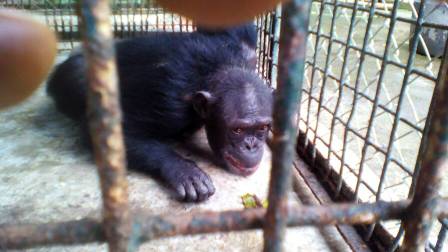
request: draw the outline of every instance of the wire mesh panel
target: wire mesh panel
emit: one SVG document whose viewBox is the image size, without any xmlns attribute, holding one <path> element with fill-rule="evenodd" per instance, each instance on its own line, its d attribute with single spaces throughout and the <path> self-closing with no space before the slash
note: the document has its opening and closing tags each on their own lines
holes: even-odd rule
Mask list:
<svg viewBox="0 0 448 252">
<path fill-rule="evenodd" d="M 274 85 L 276 81 L 276 70 L 278 59 L 278 51 L 279 37 L 281 17 L 281 10 L 278 6 L 277 9 L 267 13 L 257 18 L 256 22 L 258 30 L 258 44 L 257 49 L 258 61 L 258 66 L 257 70 L 262 76 L 266 80 L 268 80 L 270 85 Z"/>
<path fill-rule="evenodd" d="M 165 12 L 152 1 L 142 0 L 113 0 L 111 3 L 112 12 L 111 19 L 113 25 L 115 36 L 119 38 L 132 37 L 150 31 L 160 30 L 167 31 L 192 31 L 194 28 L 193 22 L 176 14 Z M 59 45 L 61 50 L 69 50 L 73 48 L 75 43 L 78 43 L 80 39 L 79 26 L 79 21 L 76 13 L 78 1 L 74 0 L 8 0 L 0 2 L 0 6 L 27 10 L 37 18 L 43 21 L 57 33 L 61 42 Z"/>
<path fill-rule="evenodd" d="M 441 66 L 443 51 L 448 35 L 448 3 L 441 1 L 412 2 L 404 1 L 325 0 L 314 1 L 312 5 L 306 67 L 306 76 L 299 124 L 302 140 L 300 148 L 306 148 L 313 163 L 320 157 L 329 171 L 338 175 L 335 182 L 334 193 L 335 198 L 366 202 L 398 200 L 406 199 L 412 195 L 415 178 L 418 174 L 422 143 L 424 143 L 425 124 Z M 430 247 L 437 251 L 441 251 L 448 227 L 441 222 L 433 229 Z M 393 247 L 397 246 L 402 233 L 399 222 L 382 223 L 393 236 L 399 233 Z M 442 195 L 448 197 L 448 177 L 445 178 Z M 372 233 L 373 225 L 367 233 L 367 239 Z M 348 189 L 349 193 L 344 195 L 344 189 Z"/>
</svg>

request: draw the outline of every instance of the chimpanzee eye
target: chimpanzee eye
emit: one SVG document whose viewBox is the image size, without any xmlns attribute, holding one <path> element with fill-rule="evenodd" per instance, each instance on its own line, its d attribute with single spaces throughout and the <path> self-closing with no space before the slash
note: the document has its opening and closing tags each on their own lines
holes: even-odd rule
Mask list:
<svg viewBox="0 0 448 252">
<path fill-rule="evenodd" d="M 233 132 L 236 134 L 241 134 L 243 130 L 240 128 L 235 128 L 234 130 L 233 128 Z"/>
<path fill-rule="evenodd" d="M 269 129 L 269 125 L 267 124 L 264 125 L 259 128 L 259 130 L 263 131 L 267 131 Z"/>
</svg>

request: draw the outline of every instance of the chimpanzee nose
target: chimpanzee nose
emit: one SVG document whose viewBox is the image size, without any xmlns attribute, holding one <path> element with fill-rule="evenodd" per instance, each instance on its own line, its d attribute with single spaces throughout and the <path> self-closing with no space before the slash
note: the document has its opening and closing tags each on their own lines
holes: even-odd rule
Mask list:
<svg viewBox="0 0 448 252">
<path fill-rule="evenodd" d="M 244 142 L 244 147 L 245 145 L 246 150 L 252 152 L 257 150 L 258 148 L 258 144 L 255 138 L 256 137 L 250 137 L 246 138 Z"/>
</svg>

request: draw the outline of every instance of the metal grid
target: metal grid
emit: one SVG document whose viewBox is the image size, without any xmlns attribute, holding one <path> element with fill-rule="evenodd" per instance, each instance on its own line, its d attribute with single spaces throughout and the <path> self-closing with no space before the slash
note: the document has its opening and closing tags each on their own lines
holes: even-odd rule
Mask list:
<svg viewBox="0 0 448 252">
<path fill-rule="evenodd" d="M 258 57 L 257 64 L 258 64 L 257 69 L 261 76 L 267 81 L 270 86 L 274 87 L 277 79 L 278 54 L 279 46 L 279 38 L 281 18 L 281 8 L 279 5 L 274 11 L 268 12 L 263 15 L 259 16 L 256 20 L 258 35 L 257 53 Z"/>
<path fill-rule="evenodd" d="M 119 213 L 126 213 L 126 194 L 120 204 L 114 205 L 107 192 L 116 188 L 126 189 L 122 180 L 106 181 L 102 179 L 105 209 L 105 226 L 98 220 L 85 219 L 71 222 L 0 227 L 0 245 L 6 248 L 20 248 L 48 244 L 75 244 L 109 240 L 111 250 L 122 251 L 124 244 L 138 246 L 135 240 L 143 241 L 165 236 L 261 228 L 265 222 L 265 251 L 279 251 L 284 225 L 371 224 L 383 220 L 404 219 L 411 214 L 417 216 L 448 217 L 448 201 L 438 199 L 429 188 L 440 178 L 446 153 L 442 151 L 440 156 L 424 155 L 424 147 L 410 147 L 417 152 L 413 161 L 404 156 L 399 140 L 415 133 L 419 137 L 417 142 L 426 143 L 427 135 L 433 136 L 427 145 L 434 150 L 446 148 L 446 143 L 433 140 L 445 137 L 444 132 L 431 131 L 426 121 L 430 98 L 426 99 L 426 111 L 420 112 L 411 98 L 410 87 L 424 79 L 434 86 L 428 91 L 431 96 L 436 84 L 447 82 L 447 64 L 443 65 L 432 57 L 427 57 L 427 62 L 420 63 L 415 53 L 418 40 L 412 34 L 405 40 L 398 40 L 394 35 L 399 23 L 414 24 L 417 35 L 423 26 L 446 30 L 445 26 L 422 23 L 431 11 L 421 16 L 421 9 L 414 13 L 418 20 L 400 15 L 397 0 L 391 8 L 387 2 L 335 1 L 314 1 L 312 5 L 308 57 L 306 61 L 301 54 L 304 43 L 293 43 L 294 39 L 306 38 L 307 2 L 294 1 L 283 8 L 282 41 L 278 41 L 280 30 L 280 9 L 258 18 L 259 36 L 258 54 L 260 74 L 273 86 L 282 89 L 284 104 L 277 104 L 277 114 L 276 124 L 281 131 L 274 132 L 274 156 L 281 157 L 274 161 L 274 167 L 283 167 L 271 183 L 270 202 L 281 202 L 287 188 L 281 188 L 289 174 L 285 165 L 292 154 L 282 157 L 294 141 L 283 136 L 293 128 L 284 119 L 287 108 L 294 108 L 292 93 L 300 97 L 300 92 L 291 92 L 302 84 L 301 77 L 306 77 L 303 92 L 298 150 L 317 170 L 326 171 L 326 177 L 335 178 L 335 199 L 375 203 L 347 204 L 334 204 L 323 206 L 312 206 L 290 209 L 287 217 L 281 207 L 271 207 L 264 221 L 265 212 L 261 209 L 215 213 L 200 213 L 196 215 L 158 216 L 136 215 L 134 222 L 145 224 L 130 238 L 128 217 Z M 194 29 L 193 23 L 173 14 L 166 13 L 149 1 L 113 1 L 111 19 L 115 37 L 133 36 L 150 30 L 189 31 Z M 62 50 L 74 47 L 80 37 L 74 1 L 22 0 L 0 1 L 0 6 L 28 9 L 46 21 L 66 43 Z M 407 176 L 412 176 L 411 183 L 404 184 L 412 196 L 415 186 L 422 192 L 410 202 L 400 195 L 390 203 L 377 201 L 388 198 L 387 174 L 399 169 Z M 427 230 L 420 230 L 418 226 L 428 226 L 432 220 L 418 218 L 406 222 L 407 236 L 407 247 L 411 252 L 424 244 Z M 101 5 L 86 5 L 82 8 L 97 15 L 97 22 L 107 22 L 105 1 L 84 1 Z M 383 165 L 376 170 L 379 179 L 376 189 L 369 184 L 374 177 L 364 178 L 379 154 L 383 155 Z M 106 164 L 111 156 L 97 155 L 100 173 L 120 174 L 122 170 L 119 166 L 111 169 Z M 113 130 L 113 125 L 101 124 L 101 118 L 118 115 L 113 107 L 92 99 L 111 113 L 94 116 L 103 130 Z M 390 91 L 388 84 L 389 77 L 386 66 L 402 70 L 402 76 L 392 80 L 403 83 Z M 446 220 L 432 247 L 441 252 L 447 230 Z M 380 116 L 388 118 L 393 123 L 390 129 L 379 131 L 375 123 Z M 448 89 L 439 88 L 440 98 L 433 106 L 448 106 Z M 443 118 L 448 114 L 444 111 L 433 117 L 432 124 L 444 130 Z M 94 50 L 90 50 L 90 60 L 106 63 Z M 403 52 L 409 38 L 413 38 L 410 55 Z M 108 69 L 106 75 L 98 80 L 113 78 L 114 69 Z M 299 71 L 305 61 L 308 73 L 304 75 Z M 371 116 L 363 121 L 362 113 L 366 108 Z M 352 143 L 362 144 L 359 156 Z M 92 70 L 91 75 L 101 76 L 102 69 Z M 97 39 L 85 38 L 87 48 Z M 387 22 L 375 27 L 376 17 Z M 287 49 L 277 59 L 278 47 Z M 100 138 L 96 148 L 111 148 L 100 143 Z M 368 71 L 376 65 L 379 73 Z M 402 131 L 401 127 L 409 127 L 409 131 Z M 428 176 L 418 176 L 420 170 Z M 277 66 L 280 78 L 277 85 Z M 375 229 L 370 228 L 368 239 Z M 107 43 L 95 48 L 106 48 Z M 436 73 L 445 66 L 445 72 Z M 104 34 L 96 34 L 101 38 Z"/>
<path fill-rule="evenodd" d="M 112 24 L 114 33 L 114 37 L 121 38 L 132 37 L 156 30 L 188 32 L 194 30 L 194 25 L 192 21 L 179 15 L 165 11 L 150 0 L 111 0 L 111 13 L 110 17 Z M 0 2 L 0 7 L 13 8 L 27 10 L 32 15 L 44 22 L 57 33 L 60 41 L 59 46 L 59 50 L 70 50 L 79 44 L 81 40 L 79 24 L 79 19 L 76 12 L 77 8 L 77 0 L 5 0 Z"/>
<path fill-rule="evenodd" d="M 448 8 L 448 2 L 430 2 L 426 5 L 411 4 L 407 1 L 322 0 L 313 2 L 312 7 L 306 66 L 306 79 L 304 84 L 301 114 L 299 126 L 303 141 L 299 147 L 305 149 L 311 163 L 315 164 L 319 157 L 325 166 L 338 175 L 335 182 L 334 198 L 342 200 L 352 200 L 356 202 L 373 202 L 381 200 L 401 200 L 409 198 L 414 194 L 415 180 L 421 168 L 421 163 L 427 131 L 426 123 L 431 101 L 437 85 L 443 85 L 439 72 L 442 66 L 441 53 L 434 55 L 427 46 L 428 41 L 424 35 L 430 32 L 441 32 L 446 38 L 448 34 L 448 22 L 441 17 L 442 24 L 428 21 L 442 9 L 446 12 Z M 441 251 L 448 227 L 441 221 L 433 229 L 430 247 L 436 251 Z M 403 229 L 398 222 L 383 223 L 391 234 L 396 235 L 392 248 L 396 248 L 403 234 Z M 441 195 L 448 197 L 448 177 L 444 176 Z M 367 240 L 372 235 L 374 228 L 372 224 L 367 233 Z M 344 186 L 351 192 L 344 195 Z"/>
</svg>

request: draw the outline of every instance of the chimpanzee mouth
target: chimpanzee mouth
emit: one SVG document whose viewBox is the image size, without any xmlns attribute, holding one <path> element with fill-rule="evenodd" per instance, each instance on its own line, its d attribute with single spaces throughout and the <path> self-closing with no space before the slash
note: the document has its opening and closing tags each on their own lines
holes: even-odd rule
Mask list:
<svg viewBox="0 0 448 252">
<path fill-rule="evenodd" d="M 241 162 L 229 154 L 228 153 L 224 153 L 223 157 L 230 169 L 239 174 L 244 175 L 242 176 L 247 176 L 251 174 L 256 171 L 259 165 L 259 163 L 256 165 L 252 167 L 248 167 L 244 166 Z"/>
</svg>

